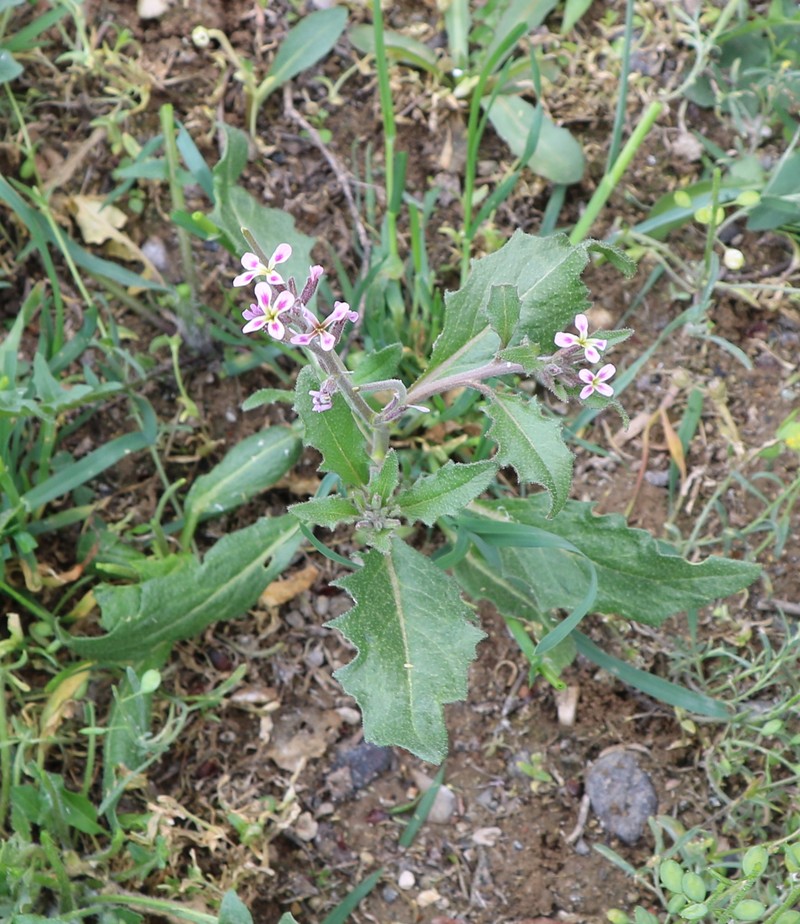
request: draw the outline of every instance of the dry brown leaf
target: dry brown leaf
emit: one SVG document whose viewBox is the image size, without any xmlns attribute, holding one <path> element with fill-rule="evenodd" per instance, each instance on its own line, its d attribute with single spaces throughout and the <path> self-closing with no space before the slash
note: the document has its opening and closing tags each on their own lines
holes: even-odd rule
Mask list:
<svg viewBox="0 0 800 924">
<path fill-rule="evenodd" d="M 309 565 L 285 578 L 272 582 L 261 595 L 259 599 L 260 606 L 269 607 L 280 606 L 295 598 L 303 591 L 312 587 L 320 571 L 312 564 Z"/>
<path fill-rule="evenodd" d="M 307 760 L 322 756 L 327 751 L 329 744 L 336 736 L 340 721 L 338 714 L 333 710 L 321 710 L 309 707 L 295 710 L 279 712 L 275 715 L 270 744 L 265 755 L 285 771 L 296 772 Z"/>
<path fill-rule="evenodd" d="M 84 241 L 88 244 L 101 245 L 111 241 L 114 245 L 115 256 L 125 260 L 141 262 L 144 268 L 143 277 L 163 283 L 162 277 L 152 262 L 130 238 L 120 230 L 126 224 L 127 216 L 113 205 L 105 206 L 103 197 L 87 195 L 77 195 L 70 198 L 69 204 Z"/>
</svg>

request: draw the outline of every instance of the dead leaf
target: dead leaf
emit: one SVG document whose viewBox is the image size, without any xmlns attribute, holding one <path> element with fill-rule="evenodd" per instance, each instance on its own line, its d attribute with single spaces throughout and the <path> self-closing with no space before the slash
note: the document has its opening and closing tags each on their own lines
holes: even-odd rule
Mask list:
<svg viewBox="0 0 800 924">
<path fill-rule="evenodd" d="M 319 574 L 318 570 L 312 563 L 284 579 L 277 580 L 270 584 L 261 595 L 259 602 L 263 607 L 271 607 L 283 605 L 296 597 L 303 591 L 313 586 Z"/>
<path fill-rule="evenodd" d="M 103 197 L 84 195 L 77 195 L 70 198 L 68 202 L 85 243 L 99 245 L 111 242 L 115 245 L 115 255 L 125 260 L 142 262 L 144 268 L 143 277 L 163 283 L 163 279 L 153 263 L 129 237 L 121 231 L 127 221 L 127 217 L 124 212 L 112 205 L 105 206 Z"/>
<path fill-rule="evenodd" d="M 307 760 L 323 756 L 338 733 L 340 718 L 334 710 L 322 710 L 309 707 L 276 713 L 273 719 L 274 725 L 269 746 L 266 750 L 266 756 L 282 769 L 291 772 L 296 772 Z"/>
</svg>

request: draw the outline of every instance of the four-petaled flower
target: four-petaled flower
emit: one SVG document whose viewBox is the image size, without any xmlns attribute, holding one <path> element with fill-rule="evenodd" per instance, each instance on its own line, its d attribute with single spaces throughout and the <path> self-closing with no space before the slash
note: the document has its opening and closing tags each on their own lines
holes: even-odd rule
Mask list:
<svg viewBox="0 0 800 924">
<path fill-rule="evenodd" d="M 243 327 L 243 333 L 253 333 L 266 327 L 269 334 L 276 340 L 283 340 L 286 328 L 278 316 L 293 306 L 295 299 L 291 292 L 285 290 L 276 297 L 273 304 L 272 299 L 272 289 L 268 283 L 260 282 L 255 287 L 256 303 L 250 305 L 249 309 L 244 309 L 243 316 L 248 323 Z"/>
<path fill-rule="evenodd" d="M 607 384 L 607 381 L 612 378 L 616 371 L 616 367 L 609 363 L 600 368 L 597 372 L 593 372 L 587 369 L 581 369 L 578 374 L 580 379 L 586 384 L 580 393 L 580 398 L 584 400 L 588 398 L 595 392 L 606 397 L 612 397 L 614 393 L 613 387 Z"/>
<path fill-rule="evenodd" d="M 605 350 L 608 341 L 601 338 L 588 338 L 588 320 L 584 314 L 577 314 L 574 323 L 579 335 L 575 335 L 563 332 L 556 333 L 554 340 L 557 346 L 564 348 L 579 346 L 583 348 L 585 357 L 588 362 L 596 363 L 600 360 L 600 351 Z"/>
<path fill-rule="evenodd" d="M 295 335 L 290 340 L 291 344 L 306 346 L 310 344 L 314 338 L 318 338 L 320 348 L 326 352 L 332 350 L 337 341 L 337 335 L 328 329 L 347 320 L 354 323 L 358 318 L 358 312 L 351 311 L 348 303 L 336 301 L 332 312 L 324 321 L 320 321 L 311 311 L 303 306 L 302 313 L 308 326 L 306 332 Z"/>
<path fill-rule="evenodd" d="M 266 267 L 255 253 L 247 252 L 241 258 L 242 265 L 246 271 L 235 277 L 232 285 L 236 287 L 248 285 L 258 276 L 266 276 L 267 281 L 274 285 L 284 285 L 284 278 L 274 269 L 277 265 L 285 262 L 291 257 L 292 249 L 288 243 L 280 243 L 275 250 Z"/>
<path fill-rule="evenodd" d="M 310 390 L 309 393 L 312 398 L 312 411 L 317 412 L 324 412 L 332 408 L 332 395 L 321 389 L 319 390 Z"/>
</svg>

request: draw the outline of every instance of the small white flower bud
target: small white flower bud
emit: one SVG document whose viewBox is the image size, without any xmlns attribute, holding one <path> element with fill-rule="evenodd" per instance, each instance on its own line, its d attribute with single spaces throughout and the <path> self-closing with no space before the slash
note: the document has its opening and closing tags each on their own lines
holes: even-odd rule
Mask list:
<svg viewBox="0 0 800 924">
<path fill-rule="evenodd" d="M 723 258 L 723 262 L 726 267 L 731 270 L 736 271 L 740 270 L 745 264 L 745 259 L 744 254 L 740 250 L 733 248 L 727 248 L 724 253 Z"/>
</svg>

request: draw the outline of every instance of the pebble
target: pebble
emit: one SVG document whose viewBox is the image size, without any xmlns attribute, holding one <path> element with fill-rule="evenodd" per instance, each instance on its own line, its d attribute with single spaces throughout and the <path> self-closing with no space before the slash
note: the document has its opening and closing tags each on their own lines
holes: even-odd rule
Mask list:
<svg viewBox="0 0 800 924">
<path fill-rule="evenodd" d="M 625 751 L 614 751 L 599 758 L 591 767 L 586 776 L 586 791 L 590 798 L 592 809 L 599 818 L 606 830 L 628 845 L 634 845 L 642 835 L 647 820 L 657 809 L 658 799 L 650 777 L 640 768 L 634 755 Z"/>
<path fill-rule="evenodd" d="M 417 897 L 417 903 L 420 908 L 425 908 L 439 901 L 441 897 L 439 893 L 434 889 L 426 889 L 419 893 Z"/>
<path fill-rule="evenodd" d="M 399 894 L 397 891 L 389 886 L 386 886 L 382 891 L 382 896 L 384 901 L 389 904 L 393 903 L 398 898 Z"/>
<path fill-rule="evenodd" d="M 455 811 L 457 802 L 455 793 L 445 785 L 440 785 L 426 819 L 429 824 L 446 824 L 450 822 Z M 411 775 L 415 784 L 423 793 L 427 791 L 433 783 L 433 779 L 421 771 L 412 768 Z"/>
<path fill-rule="evenodd" d="M 416 882 L 414 874 L 408 870 L 403 870 L 399 875 L 397 883 L 400 889 L 406 891 L 411 889 L 415 886 Z"/>
<path fill-rule="evenodd" d="M 378 776 L 391 768 L 392 754 L 391 749 L 376 746 L 367 742 L 362 742 L 338 756 L 328 777 L 328 785 L 334 799 L 346 798 L 365 787 Z"/>
</svg>

